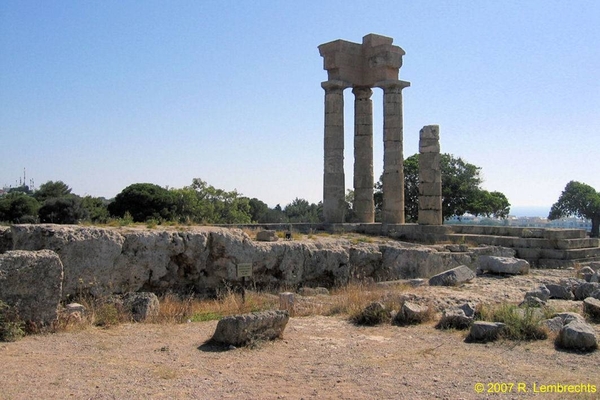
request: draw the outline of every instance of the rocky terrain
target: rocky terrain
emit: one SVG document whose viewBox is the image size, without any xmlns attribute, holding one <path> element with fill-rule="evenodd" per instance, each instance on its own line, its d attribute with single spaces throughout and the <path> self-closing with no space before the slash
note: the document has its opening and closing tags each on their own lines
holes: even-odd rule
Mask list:
<svg viewBox="0 0 600 400">
<path fill-rule="evenodd" d="M 141 323 L 124 324 L 109 329 L 91 328 L 81 331 L 27 337 L 17 342 L 0 344 L 0 399 L 62 398 L 108 399 L 168 398 L 195 399 L 235 398 L 240 399 L 472 399 L 492 398 L 598 399 L 600 352 L 582 353 L 559 350 L 554 347 L 553 336 L 545 340 L 519 342 L 504 340 L 482 344 L 465 342 L 466 332 L 456 330 L 442 331 L 434 328 L 435 321 L 426 324 L 402 327 L 387 324 L 371 327 L 354 326 L 344 316 L 291 317 L 281 339 L 251 348 L 238 348 L 226 351 L 203 344 L 215 333 L 216 321 L 172 325 Z M 382 297 L 399 296 L 421 304 L 432 304 L 441 309 L 466 302 L 501 302 L 520 303 L 527 292 L 543 283 L 556 282 L 575 277 L 575 270 L 532 270 L 528 275 L 504 276 L 483 275 L 458 286 L 422 286 L 412 289 L 391 285 L 382 293 Z M 582 301 L 550 299 L 547 305 L 557 310 L 581 311 Z M 539 393 L 556 384 L 571 385 L 578 390 L 590 391 L 594 386 L 596 393 Z M 335 294 L 302 297 L 303 302 L 329 302 Z M 600 325 L 593 324 L 596 334 L 600 338 Z M 478 392 L 477 384 L 483 384 L 483 393 Z"/>
</svg>

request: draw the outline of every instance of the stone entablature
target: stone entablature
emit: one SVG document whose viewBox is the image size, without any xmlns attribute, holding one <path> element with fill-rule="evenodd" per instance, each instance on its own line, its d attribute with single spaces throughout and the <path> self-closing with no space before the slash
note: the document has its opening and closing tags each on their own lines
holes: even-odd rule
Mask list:
<svg viewBox="0 0 600 400">
<path fill-rule="evenodd" d="M 411 84 L 398 79 L 402 58 L 405 53 L 399 46 L 392 45 L 393 38 L 372 34 L 364 36 L 362 44 L 339 40 L 319 45 L 319 51 L 324 60 L 324 68 L 328 73 L 328 80 L 322 83 L 325 94 L 324 183 L 323 210 L 326 223 L 344 223 L 345 201 L 344 145 L 344 107 L 343 90 L 352 87 L 355 96 L 354 171 L 355 211 L 359 222 L 372 223 L 374 218 L 373 188 L 374 184 L 373 169 L 373 125 L 371 96 L 373 87 L 380 87 L 384 93 L 384 131 L 383 136 L 384 148 L 383 199 L 382 222 L 400 225 L 405 222 L 404 213 L 403 136 L 402 89 Z"/>
</svg>

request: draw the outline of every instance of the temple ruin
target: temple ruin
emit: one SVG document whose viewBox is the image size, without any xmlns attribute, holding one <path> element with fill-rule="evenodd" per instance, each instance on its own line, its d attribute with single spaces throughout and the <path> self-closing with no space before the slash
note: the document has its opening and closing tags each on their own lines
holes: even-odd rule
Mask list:
<svg viewBox="0 0 600 400">
<path fill-rule="evenodd" d="M 328 74 L 328 80 L 322 83 L 325 94 L 324 182 L 323 209 L 325 221 L 331 223 L 344 223 L 345 201 L 344 145 L 344 106 L 343 91 L 350 87 L 355 96 L 354 109 L 354 180 L 355 210 L 359 223 L 374 223 L 374 212 L 373 189 L 374 185 L 373 162 L 373 139 L 372 88 L 381 88 L 383 92 L 383 126 L 384 156 L 382 222 L 389 224 L 401 224 L 405 223 L 404 209 L 403 136 L 402 90 L 411 84 L 398 79 L 402 58 L 405 53 L 401 47 L 392 45 L 394 39 L 374 34 L 364 36 L 362 45 L 340 39 L 318 46 L 320 54 L 324 59 L 324 68 Z"/>
</svg>

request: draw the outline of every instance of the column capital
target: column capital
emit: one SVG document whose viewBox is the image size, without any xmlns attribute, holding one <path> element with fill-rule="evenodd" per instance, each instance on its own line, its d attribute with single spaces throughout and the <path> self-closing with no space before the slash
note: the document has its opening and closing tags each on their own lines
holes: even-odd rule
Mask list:
<svg viewBox="0 0 600 400">
<path fill-rule="evenodd" d="M 350 84 L 344 81 L 338 80 L 329 80 L 321 83 L 321 86 L 326 92 L 327 93 L 331 92 L 342 91 L 347 88 L 351 86 Z"/>
<path fill-rule="evenodd" d="M 356 86 L 358 87 L 353 87 L 352 92 L 358 100 L 359 99 L 369 99 L 372 95 L 372 91 L 370 87 L 360 86 Z"/>
<path fill-rule="evenodd" d="M 391 91 L 395 91 L 399 92 L 403 89 L 410 86 L 410 82 L 399 80 L 387 80 L 385 81 L 381 81 L 377 82 L 374 86 L 382 89 L 386 92 Z"/>
</svg>

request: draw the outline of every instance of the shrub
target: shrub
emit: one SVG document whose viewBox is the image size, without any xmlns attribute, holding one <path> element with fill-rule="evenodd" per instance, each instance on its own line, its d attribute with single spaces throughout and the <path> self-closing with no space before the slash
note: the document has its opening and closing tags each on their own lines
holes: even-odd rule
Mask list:
<svg viewBox="0 0 600 400">
<path fill-rule="evenodd" d="M 545 312 L 540 310 L 539 308 L 531 307 L 520 308 L 515 305 L 505 303 L 495 306 L 482 306 L 476 319 L 487 321 L 500 322 L 506 324 L 502 331 L 501 336 L 507 339 L 514 340 L 543 340 L 548 338 L 548 330 L 539 323 L 543 320 L 547 318 L 550 311 Z"/>
<path fill-rule="evenodd" d="M 18 340 L 25 335 L 24 326 L 24 322 L 19 318 L 18 314 L 14 308 L 1 301 L 0 302 L 0 341 L 10 342 Z"/>
</svg>

